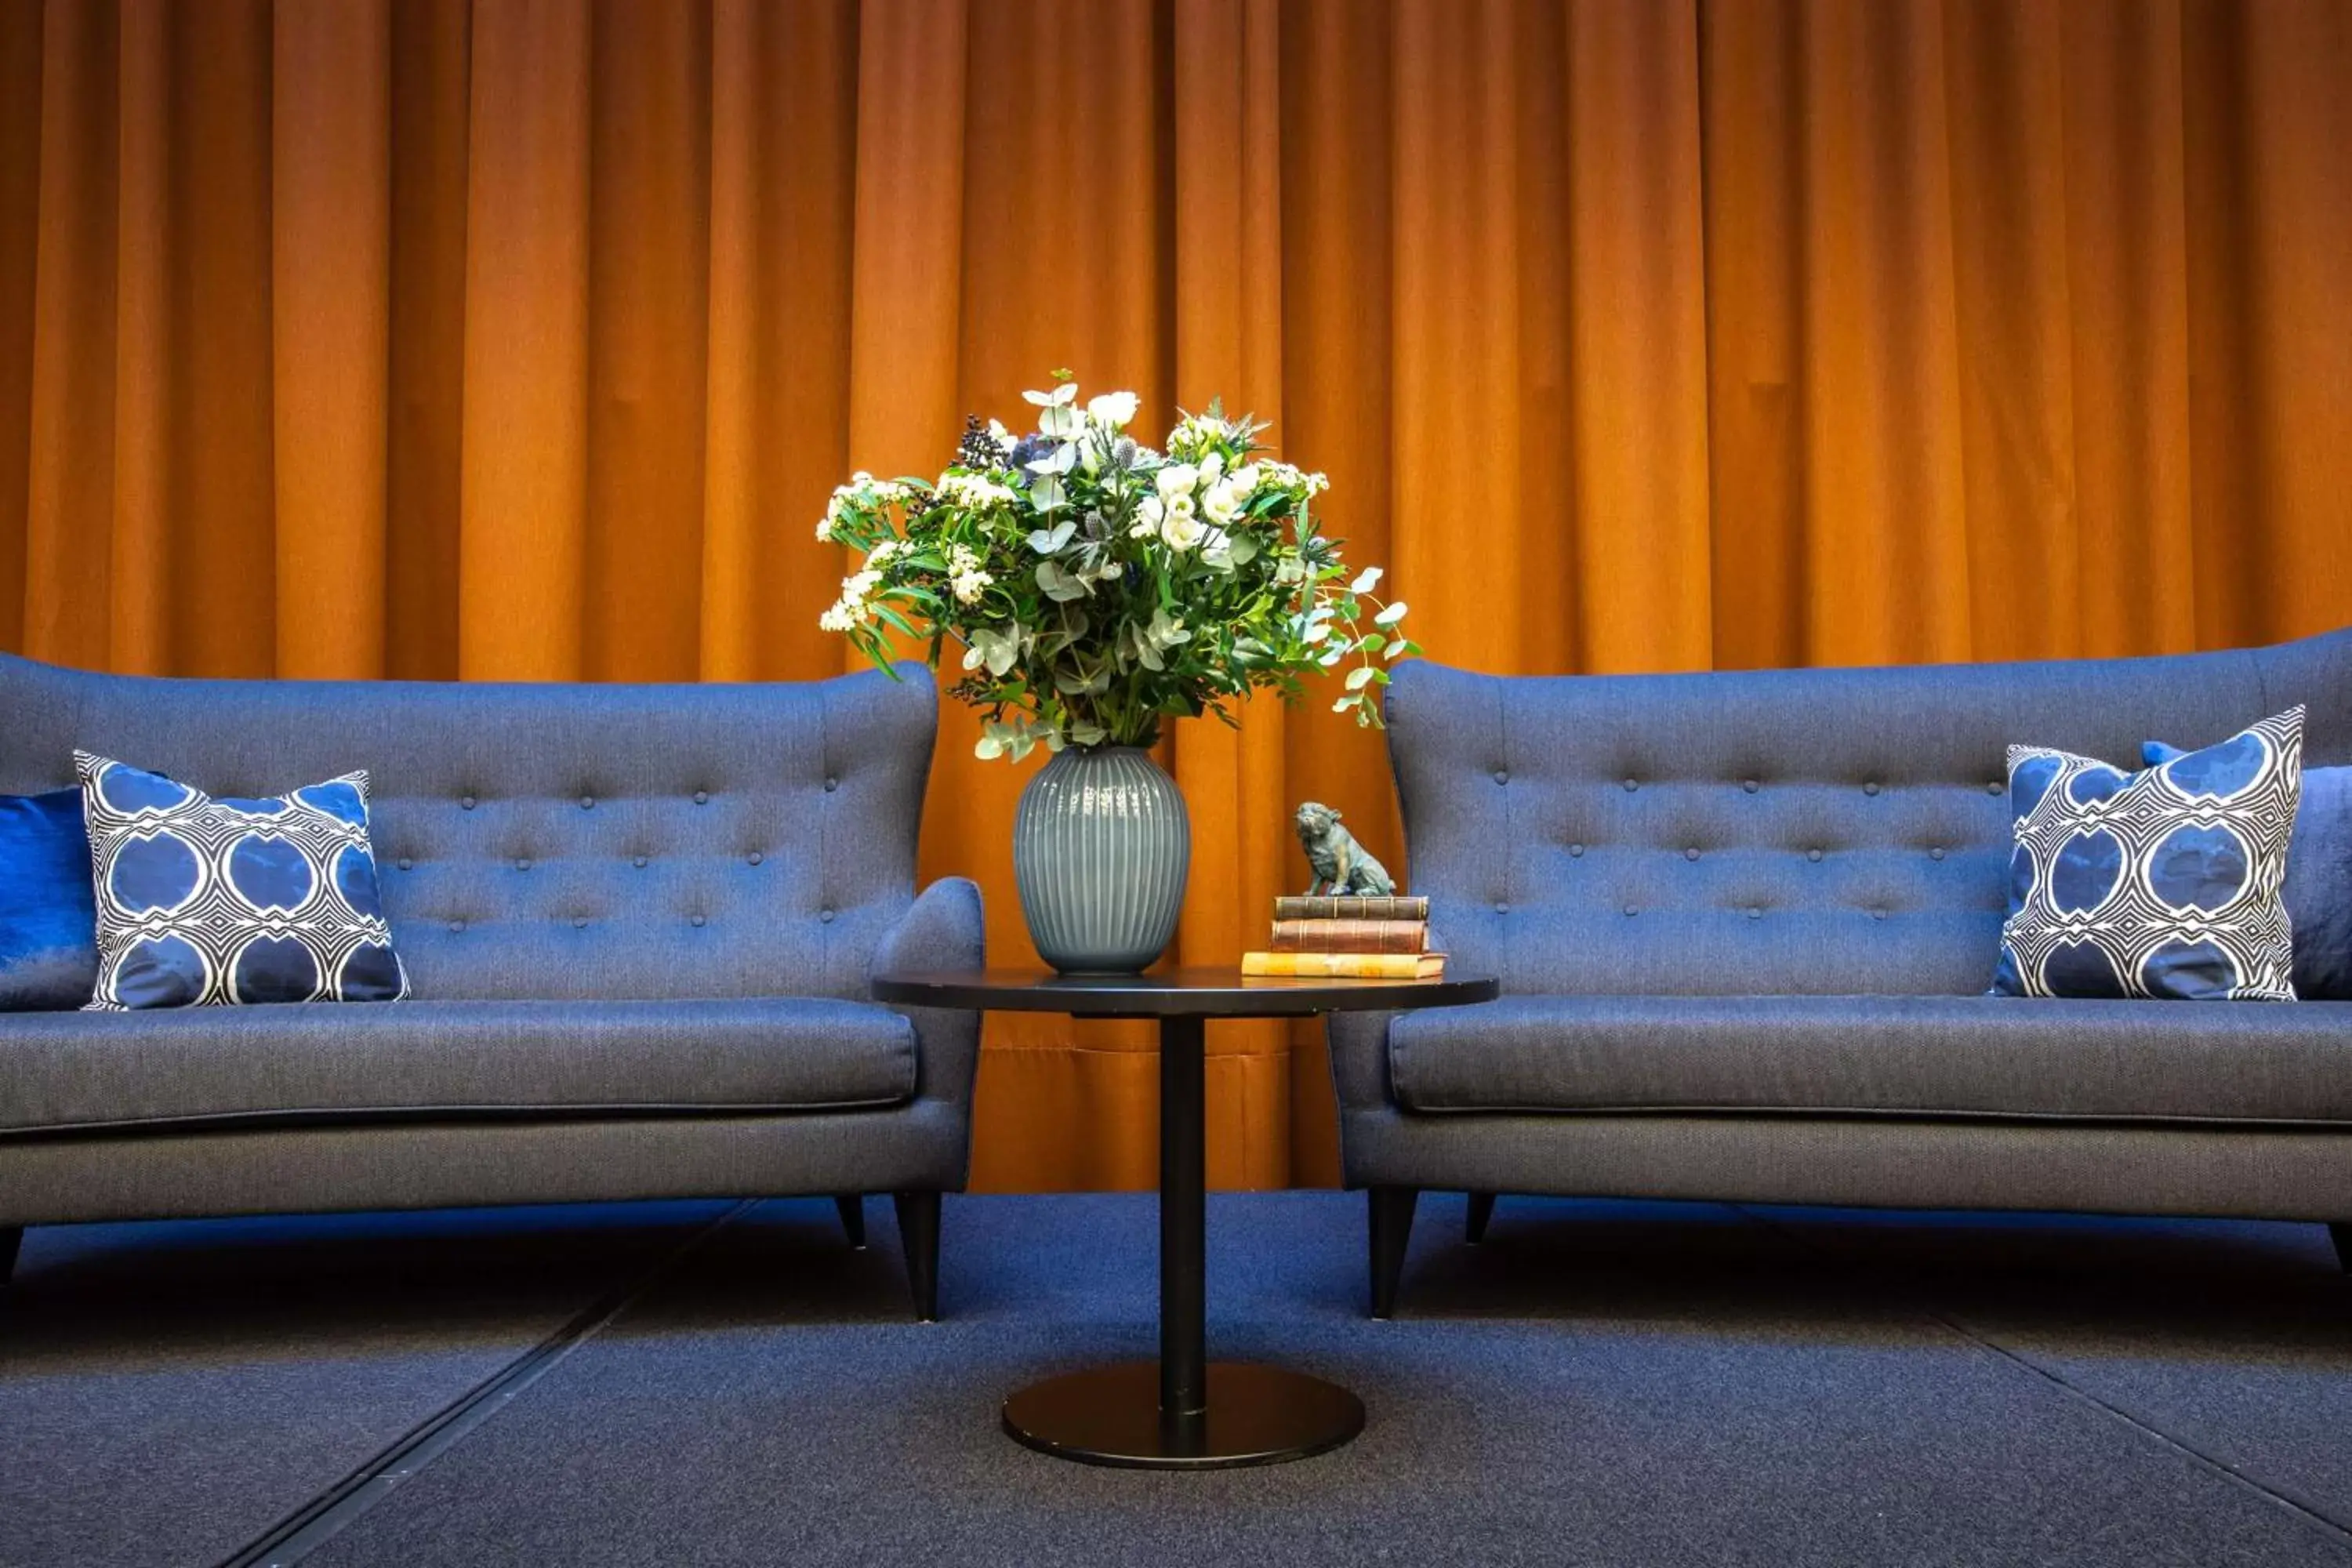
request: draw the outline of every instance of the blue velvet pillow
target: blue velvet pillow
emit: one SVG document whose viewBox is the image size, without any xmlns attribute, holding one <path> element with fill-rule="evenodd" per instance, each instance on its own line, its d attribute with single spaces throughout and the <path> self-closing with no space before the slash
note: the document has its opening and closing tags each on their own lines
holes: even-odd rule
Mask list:
<svg viewBox="0 0 2352 1568">
<path fill-rule="evenodd" d="M 2294 1000 L 2291 926 L 2281 895 L 2301 789 L 2302 707 L 2263 720 L 2221 743 L 2129 773 L 2098 761 L 2048 748 L 2012 745 L 2008 755 L 2013 834 L 2011 900 L 1991 994 L 2025 996 Z"/>
<path fill-rule="evenodd" d="M 80 1007 L 91 998 L 98 968 L 90 854 L 83 819 L 81 790 L 68 789 L 31 796 L 0 796 L 0 1010 L 62 1010 Z"/>
<path fill-rule="evenodd" d="M 2304 770 L 2302 792 L 2281 895 L 2293 928 L 2294 991 L 2304 999 L 2352 1000 L 2352 767 L 2317 767 Z M 2158 741 L 2143 744 L 2143 761 L 2149 766 L 2160 765 L 2186 753 Z"/>
<path fill-rule="evenodd" d="M 389 1001 L 407 994 L 407 978 L 392 945 L 370 839 L 366 773 L 358 772 L 268 799 L 215 799 L 165 776 L 77 752 L 91 856 L 99 971 L 89 1008 L 109 1010 L 222 1004 Z"/>
</svg>

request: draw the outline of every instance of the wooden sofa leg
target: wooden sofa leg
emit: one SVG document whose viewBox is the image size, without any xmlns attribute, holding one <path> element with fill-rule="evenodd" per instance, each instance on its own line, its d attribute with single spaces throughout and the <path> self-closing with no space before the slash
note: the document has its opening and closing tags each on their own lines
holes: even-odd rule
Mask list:
<svg viewBox="0 0 2352 1568">
<path fill-rule="evenodd" d="M 19 1255 L 24 1231 L 22 1226 L 0 1226 L 0 1289 L 5 1289 L 12 1278 L 14 1267 Z"/>
<path fill-rule="evenodd" d="M 937 1283 L 941 1194 L 934 1192 L 901 1192 L 893 1195 L 917 1320 L 925 1323 L 938 1321 Z"/>
<path fill-rule="evenodd" d="M 1473 1192 L 1468 1194 L 1465 1225 L 1465 1240 L 1470 1245 L 1480 1245 L 1485 1239 L 1497 1195 L 1491 1192 Z"/>
<path fill-rule="evenodd" d="M 2327 1226 L 2340 1268 L 2352 1274 L 2352 1222 L 2333 1222 Z"/>
<path fill-rule="evenodd" d="M 867 1246 L 862 1194 L 838 1194 L 834 1199 L 846 1239 L 853 1249 L 862 1251 Z"/>
<path fill-rule="evenodd" d="M 1368 1190 L 1370 1225 L 1370 1316 L 1377 1321 L 1393 1317 L 1419 1189 L 1401 1186 L 1374 1186 Z"/>
</svg>

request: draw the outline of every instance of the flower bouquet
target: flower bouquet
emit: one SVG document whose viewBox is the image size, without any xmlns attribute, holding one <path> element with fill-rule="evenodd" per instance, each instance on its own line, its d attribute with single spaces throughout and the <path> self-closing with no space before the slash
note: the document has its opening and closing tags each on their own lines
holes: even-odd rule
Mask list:
<svg viewBox="0 0 2352 1568">
<path fill-rule="evenodd" d="M 1062 969 L 1139 969 L 1164 948 L 1180 907 L 1190 840 L 1180 793 L 1145 753 L 1167 720 L 1210 715 L 1234 724 L 1234 704 L 1261 689 L 1297 700 L 1309 677 L 1345 670 L 1333 709 L 1375 727 L 1389 661 L 1420 651 L 1400 630 L 1406 605 L 1379 597 L 1380 567 L 1353 572 L 1312 515 L 1327 479 L 1261 454 L 1259 421 L 1226 416 L 1219 404 L 1181 419 L 1158 451 L 1127 433 L 1139 407 L 1135 394 L 1118 391 L 1082 402 L 1066 372 L 1050 391 L 1024 394 L 1038 413 L 1034 433 L 971 419 L 951 464 L 934 480 L 858 474 L 835 492 L 817 534 L 864 554 L 821 621 L 889 670 L 895 634 L 925 645 L 934 668 L 956 650 L 955 696 L 983 712 L 978 755 L 1021 760 L 1041 744 L 1056 756 L 1025 790 L 1015 826 L 1016 879 L 1039 951 Z"/>
</svg>

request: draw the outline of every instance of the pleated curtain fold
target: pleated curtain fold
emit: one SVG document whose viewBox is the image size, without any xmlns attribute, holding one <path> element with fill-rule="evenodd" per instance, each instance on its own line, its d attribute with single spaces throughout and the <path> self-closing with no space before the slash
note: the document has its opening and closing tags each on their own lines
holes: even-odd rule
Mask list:
<svg viewBox="0 0 2352 1568">
<path fill-rule="evenodd" d="M 814 534 L 828 490 L 850 471 L 936 473 L 970 411 L 1012 417 L 1053 368 L 1142 395 L 1146 428 L 1215 396 L 1271 419 L 1282 454 L 1332 477 L 1327 514 L 1356 560 L 1383 563 L 1433 657 L 1492 671 L 1551 672 L 2126 654 L 2284 638 L 2352 620 L 2352 9 L 2332 0 L 0 0 L 0 646 L 76 666 L 190 674 L 553 679 L 807 679 L 852 664 L 816 622 L 849 563 Z M 1193 812 L 1195 857 L 1180 954 L 1221 962 L 1260 937 L 1273 895 L 1301 880 L 1288 807 L 1322 798 L 1395 866 L 1399 835 L 1381 743 L 1324 710 L 1256 705 L 1239 732 L 1194 722 L 1163 747 Z M 975 1181 L 990 1187 L 1142 1185 L 1153 1179 L 1156 1070 L 1140 1026 L 992 1019 L 982 1077 Z M 1239 1024 L 1213 1030 L 1211 1167 L 1225 1185 L 1327 1182 L 1338 1172 L 1330 1096 L 1316 1031 Z M 973 759 L 971 717 L 948 710 L 924 826 L 926 872 L 980 878 L 999 956 L 1024 955 L 1008 832 L 1024 770 Z"/>
</svg>

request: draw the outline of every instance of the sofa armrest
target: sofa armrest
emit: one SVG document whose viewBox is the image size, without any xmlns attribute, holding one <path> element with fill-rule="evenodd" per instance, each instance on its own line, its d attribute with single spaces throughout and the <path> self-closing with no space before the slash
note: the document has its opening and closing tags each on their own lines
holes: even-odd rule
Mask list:
<svg viewBox="0 0 2352 1568">
<path fill-rule="evenodd" d="M 1399 1015 L 1394 1012 L 1332 1013 L 1326 1017 L 1327 1052 L 1340 1111 L 1394 1109 L 1395 1101 L 1390 1074 L 1389 1038 L 1391 1025 Z M 1426 935 L 1429 950 L 1442 953 L 1448 951 L 1433 924 Z"/>
<path fill-rule="evenodd" d="M 867 975 L 892 970 L 904 972 L 976 969 L 985 966 L 985 930 L 980 888 L 967 878 L 946 878 L 929 885 L 881 937 L 868 963 Z M 898 1007 L 914 1025 L 918 1037 L 917 1097 L 969 1105 L 979 1053 L 980 1014 L 971 1010 Z"/>
<path fill-rule="evenodd" d="M 1391 1023 L 1400 1015 L 1393 1012 L 1342 1012 L 1327 1015 L 1327 1049 L 1337 1098 L 1341 1111 L 1388 1109 L 1394 1103 L 1389 1078 L 1388 1040 Z"/>
</svg>

